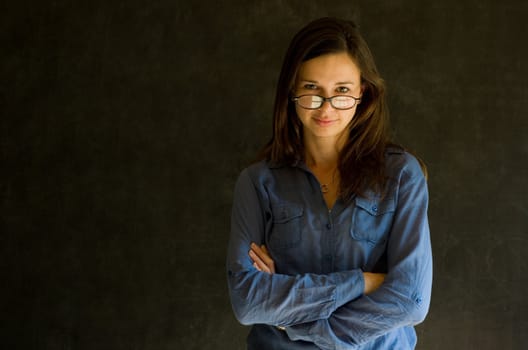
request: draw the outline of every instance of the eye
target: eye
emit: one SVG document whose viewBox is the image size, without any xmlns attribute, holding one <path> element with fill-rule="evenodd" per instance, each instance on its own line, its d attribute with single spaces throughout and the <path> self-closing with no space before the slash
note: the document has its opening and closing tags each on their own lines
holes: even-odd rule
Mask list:
<svg viewBox="0 0 528 350">
<path fill-rule="evenodd" d="M 311 90 L 316 90 L 317 88 L 318 87 L 314 84 L 308 83 L 306 84 L 304 84 L 303 87 L 304 89 Z"/>
<path fill-rule="evenodd" d="M 343 86 L 339 87 L 336 90 L 337 93 L 346 93 L 350 91 L 351 90 L 347 87 Z"/>
</svg>

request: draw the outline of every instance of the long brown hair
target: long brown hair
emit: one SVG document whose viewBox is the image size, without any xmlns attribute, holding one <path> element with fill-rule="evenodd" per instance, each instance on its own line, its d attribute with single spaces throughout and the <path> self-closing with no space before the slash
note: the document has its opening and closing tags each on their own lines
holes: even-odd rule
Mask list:
<svg viewBox="0 0 528 350">
<path fill-rule="evenodd" d="M 350 200 L 354 194 L 363 196 L 368 188 L 381 193 L 386 183 L 385 166 L 385 151 L 390 142 L 388 112 L 385 99 L 385 84 L 376 67 L 371 51 L 354 23 L 350 21 L 327 17 L 313 21 L 300 30 L 293 38 L 286 53 L 278 82 L 274 107 L 273 132 L 271 139 L 262 150 L 259 158 L 282 165 L 295 165 L 304 158 L 304 151 L 302 125 L 296 114 L 294 103 L 290 100 L 299 69 L 302 63 L 310 59 L 327 54 L 347 52 L 360 69 L 363 92 L 361 101 L 349 125 L 349 136 L 339 155 L 338 169 L 340 176 L 340 194 L 343 199 Z"/>
</svg>

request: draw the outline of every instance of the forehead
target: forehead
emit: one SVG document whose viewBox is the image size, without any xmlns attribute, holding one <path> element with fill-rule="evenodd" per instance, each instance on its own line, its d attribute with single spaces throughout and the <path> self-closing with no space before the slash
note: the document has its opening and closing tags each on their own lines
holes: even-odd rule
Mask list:
<svg viewBox="0 0 528 350">
<path fill-rule="evenodd" d="M 359 68 L 353 59 L 346 53 L 334 53 L 320 56 L 301 63 L 297 77 L 297 81 L 304 80 L 332 83 L 346 81 L 359 81 L 361 76 Z"/>
</svg>

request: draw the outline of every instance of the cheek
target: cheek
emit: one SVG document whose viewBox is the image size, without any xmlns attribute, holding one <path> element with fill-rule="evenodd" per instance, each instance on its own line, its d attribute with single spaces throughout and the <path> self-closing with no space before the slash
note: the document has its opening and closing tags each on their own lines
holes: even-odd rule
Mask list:
<svg viewBox="0 0 528 350">
<path fill-rule="evenodd" d="M 354 117 L 356 113 L 357 106 L 353 106 L 355 107 L 351 109 L 346 111 L 342 111 L 341 118 L 344 120 L 351 121 Z"/>
<path fill-rule="evenodd" d="M 300 121 L 306 120 L 306 118 L 309 118 L 310 114 L 311 111 L 304 109 L 300 107 L 296 106 L 295 109 L 298 119 L 302 120 Z"/>
</svg>

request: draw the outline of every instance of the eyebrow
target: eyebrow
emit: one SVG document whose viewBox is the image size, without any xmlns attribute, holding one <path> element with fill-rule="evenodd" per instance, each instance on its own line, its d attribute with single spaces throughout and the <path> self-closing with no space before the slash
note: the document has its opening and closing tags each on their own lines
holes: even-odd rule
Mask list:
<svg viewBox="0 0 528 350">
<path fill-rule="evenodd" d="M 336 85 L 355 85 L 355 83 L 350 81 L 342 81 L 344 82 L 338 82 L 334 84 Z M 306 79 L 301 79 L 298 81 L 302 82 L 313 83 L 318 84 L 319 82 L 314 80 Z"/>
</svg>

